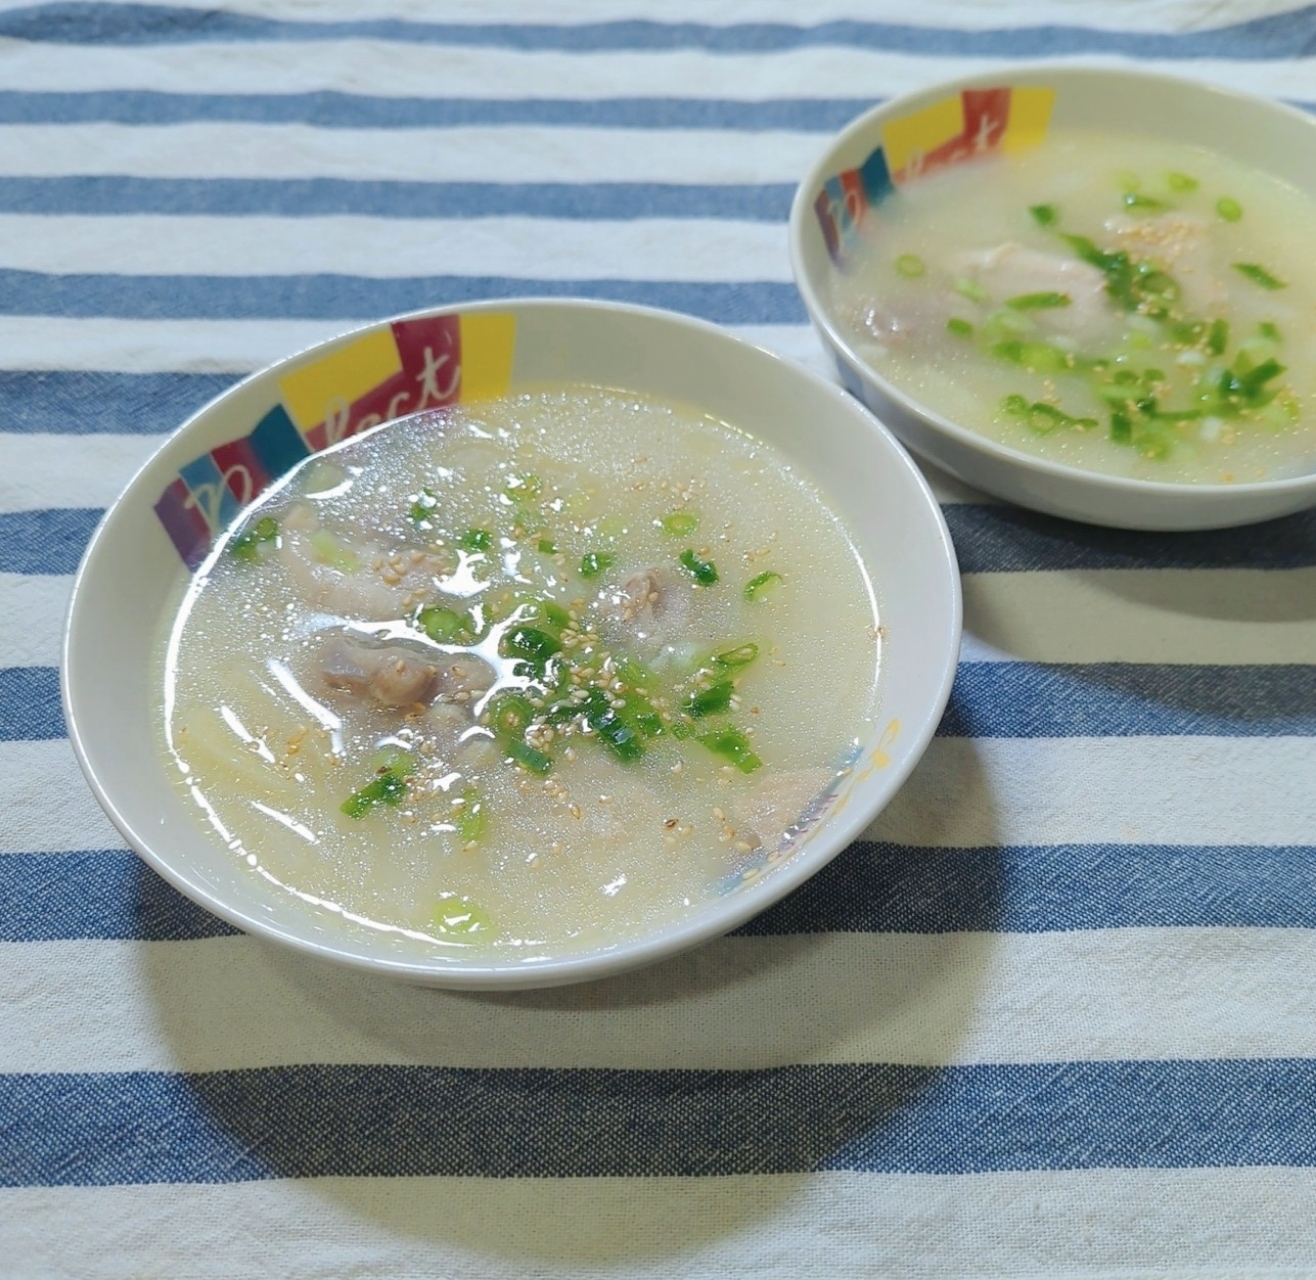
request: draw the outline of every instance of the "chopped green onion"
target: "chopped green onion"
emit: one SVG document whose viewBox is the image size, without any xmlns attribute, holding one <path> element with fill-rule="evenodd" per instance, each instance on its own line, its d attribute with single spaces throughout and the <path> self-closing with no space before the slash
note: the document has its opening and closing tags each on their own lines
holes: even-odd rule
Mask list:
<svg viewBox="0 0 1316 1280">
<path fill-rule="evenodd" d="M 1052 204 L 1040 204 L 1029 207 L 1029 212 L 1037 224 L 1042 227 L 1049 227 L 1055 225 L 1059 218 L 1059 212 L 1056 206 Z"/>
<path fill-rule="evenodd" d="M 687 700 L 683 708 L 686 713 L 696 718 L 700 718 L 727 710 L 734 692 L 733 683 L 729 680 L 723 680 L 693 694 Z"/>
<path fill-rule="evenodd" d="M 907 253 L 899 256 L 895 259 L 895 267 L 898 273 L 908 278 L 915 278 L 923 276 L 926 270 L 926 266 L 922 259 L 916 255 Z"/>
<path fill-rule="evenodd" d="M 1068 307 L 1073 302 L 1069 294 L 1052 291 L 1044 291 L 1020 295 L 1007 299 L 1005 305 L 1019 311 Z"/>
<path fill-rule="evenodd" d="M 341 806 L 341 812 L 354 819 L 361 819 L 378 805 L 397 806 L 405 798 L 407 787 L 406 776 L 399 765 L 386 769 L 377 777 L 345 800 Z"/>
<path fill-rule="evenodd" d="M 718 582 L 718 573 L 714 564 L 710 561 L 701 560 L 692 549 L 688 549 L 679 556 L 679 563 L 691 573 L 699 585 L 708 586 Z"/>
<path fill-rule="evenodd" d="M 1045 373 L 1055 373 L 1064 372 L 1074 367 L 1074 356 L 1061 349 L 1044 343 L 1010 340 L 991 347 L 992 354 L 1003 360 L 1020 365 L 1033 371 Z"/>
<path fill-rule="evenodd" d="M 516 763 L 541 776 L 548 774 L 553 766 L 553 759 L 545 753 L 531 746 L 519 738 L 511 738 L 505 744 L 506 754 Z"/>
<path fill-rule="evenodd" d="M 661 716 L 640 690 L 654 687 L 654 677 L 638 663 L 630 659 L 622 659 L 616 666 L 617 676 L 628 688 L 624 696 L 625 707 L 621 709 L 624 719 L 647 737 L 656 736 L 664 732 L 664 724 Z"/>
<path fill-rule="evenodd" d="M 947 321 L 946 329 L 954 335 L 961 338 L 971 338 L 974 332 L 974 327 L 970 322 L 961 318 L 953 317 Z"/>
<path fill-rule="evenodd" d="M 1180 193 L 1190 193 L 1198 188 L 1199 184 L 1198 180 L 1182 172 L 1172 171 L 1166 175 L 1167 186 L 1173 191 Z"/>
<path fill-rule="evenodd" d="M 561 644 L 559 640 L 547 632 L 534 627 L 519 625 L 506 632 L 499 646 L 501 656 L 522 659 L 531 669 L 530 674 L 542 677 L 551 658 L 561 650 Z"/>
<path fill-rule="evenodd" d="M 748 665 L 756 659 L 759 653 L 759 648 L 756 643 L 750 642 L 714 655 L 712 661 L 714 665 L 728 669 L 734 669 Z"/>
<path fill-rule="evenodd" d="M 714 753 L 728 760 L 742 772 L 748 774 L 762 766 L 762 761 L 752 750 L 749 742 L 745 735 L 737 729 L 728 727 L 708 734 L 698 736 L 698 741 Z"/>
<path fill-rule="evenodd" d="M 699 521 L 698 515 L 687 511 L 676 511 L 662 518 L 661 525 L 666 532 L 675 536 L 687 536 L 697 528 Z"/>
<path fill-rule="evenodd" d="M 359 559 L 351 549 L 343 545 L 329 530 L 321 528 L 310 535 L 309 542 L 320 560 L 343 572 L 354 572 L 360 565 Z"/>
<path fill-rule="evenodd" d="M 1258 329 L 1262 337 L 1272 342 L 1279 343 L 1282 339 L 1282 335 L 1277 325 L 1272 322 L 1266 321 L 1259 324 Z"/>
<path fill-rule="evenodd" d="M 417 623 L 430 639 L 441 644 L 452 644 L 473 637 L 475 629 L 473 620 L 469 614 L 461 614 L 449 608 L 441 606 L 430 606 L 421 610 L 417 617 Z"/>
<path fill-rule="evenodd" d="M 1221 197 L 1216 203 L 1215 208 L 1218 215 L 1224 220 L 1230 222 L 1237 222 L 1243 217 L 1243 209 L 1239 202 L 1230 197 Z"/>
<path fill-rule="evenodd" d="M 954 286 L 956 292 L 973 302 L 984 303 L 988 300 L 989 295 L 986 289 L 976 282 L 968 278 L 958 278 Z"/>
<path fill-rule="evenodd" d="M 272 517 L 261 517 L 253 527 L 237 537 L 231 543 L 229 549 L 232 555 L 241 560 L 255 561 L 261 558 L 261 545 L 273 542 L 278 537 L 278 524 Z"/>
<path fill-rule="evenodd" d="M 537 548 L 541 554 L 549 555 L 553 555 L 557 553 L 558 549 L 557 544 L 550 539 L 542 538 L 538 541 Z"/>
<path fill-rule="evenodd" d="M 453 800 L 453 820 L 460 838 L 465 845 L 478 841 L 484 835 L 487 825 L 487 815 L 485 804 L 478 791 L 473 788 L 468 788 Z"/>
<path fill-rule="evenodd" d="M 1229 327 L 1228 322 L 1223 319 L 1216 319 L 1211 324 L 1207 338 L 1207 350 L 1214 355 L 1222 355 L 1228 346 Z"/>
<path fill-rule="evenodd" d="M 606 694 L 600 688 L 592 687 L 579 709 L 583 714 L 586 722 L 619 759 L 625 762 L 636 761 L 644 755 L 644 748 L 635 730 L 627 724 L 612 706 Z"/>
<path fill-rule="evenodd" d="M 615 554 L 604 552 L 588 552 L 582 558 L 579 570 L 580 574 L 583 578 L 590 579 L 600 576 L 615 562 Z"/>
<path fill-rule="evenodd" d="M 516 604 L 522 611 L 520 620 L 525 623 L 535 624 L 560 632 L 570 627 L 571 619 L 569 611 L 557 602 L 547 597 L 533 597 L 529 599 L 518 600 Z"/>
<path fill-rule="evenodd" d="M 492 545 L 493 537 L 491 532 L 485 529 L 473 528 L 463 533 L 457 540 L 458 547 L 469 552 L 487 552 Z"/>
<path fill-rule="evenodd" d="M 527 698 L 520 694 L 512 692 L 502 692 L 494 699 L 489 708 L 489 722 L 499 736 L 521 737 L 534 719 L 534 710 Z"/>
<path fill-rule="evenodd" d="M 1123 195 L 1122 200 L 1125 207 L 1134 210 L 1156 211 L 1167 207 L 1164 202 L 1149 196 L 1143 195 L 1133 191 L 1126 191 Z"/>
<path fill-rule="evenodd" d="M 431 515 L 438 504 L 438 496 L 427 488 L 422 488 L 418 496 L 412 505 L 408 514 L 409 520 L 418 525 L 428 523 Z"/>
<path fill-rule="evenodd" d="M 1287 287 L 1286 282 L 1279 279 L 1258 264 L 1250 263 L 1233 263 L 1234 269 L 1251 281 L 1259 286 L 1268 290 L 1277 290 Z"/>
<path fill-rule="evenodd" d="M 1096 419 L 1072 417 L 1056 407 L 1045 402 L 1028 403 L 1022 395 L 1010 395 L 1003 400 L 1002 409 L 1013 416 L 1021 417 L 1029 428 L 1038 434 L 1046 435 L 1061 427 L 1078 427 L 1083 428 L 1096 427 Z"/>
<path fill-rule="evenodd" d="M 540 496 L 541 488 L 541 481 L 536 475 L 530 474 L 523 477 L 512 476 L 504 489 L 504 493 L 515 501 L 522 502 L 532 501 Z"/>
<path fill-rule="evenodd" d="M 1132 444 L 1132 420 L 1126 412 L 1116 410 L 1111 413 L 1110 432 L 1110 438 L 1113 442 L 1121 444 Z"/>
<path fill-rule="evenodd" d="M 782 574 L 769 570 L 757 575 L 748 582 L 743 591 L 745 600 L 752 603 L 761 598 L 767 596 L 773 588 L 783 582 Z"/>
<path fill-rule="evenodd" d="M 440 894 L 431 918 L 432 927 L 441 934 L 452 934 L 467 935 L 492 931 L 493 927 L 492 920 L 486 910 L 471 900 L 453 893 Z"/>
</svg>

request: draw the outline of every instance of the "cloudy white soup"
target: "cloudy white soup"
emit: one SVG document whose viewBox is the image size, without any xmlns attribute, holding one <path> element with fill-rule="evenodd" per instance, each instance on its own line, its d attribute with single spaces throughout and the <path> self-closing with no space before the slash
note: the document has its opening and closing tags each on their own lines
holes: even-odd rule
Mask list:
<svg viewBox="0 0 1316 1280">
<path fill-rule="evenodd" d="M 442 950 L 482 948 L 534 958 L 605 945 L 675 919 L 786 855 L 873 726 L 879 651 L 875 596 L 854 545 L 818 490 L 764 443 L 678 405 L 597 388 L 566 385 L 416 416 L 383 426 L 309 459 L 257 504 L 200 569 L 162 646 L 163 724 L 171 770 L 236 857 L 279 892 L 290 892 L 347 927 L 403 934 Z"/>
<path fill-rule="evenodd" d="M 1122 476 L 1188 483 L 1237 483 L 1304 474 L 1316 467 L 1316 201 L 1271 177 L 1207 150 L 1124 136 L 1054 130 L 1045 144 L 1025 154 L 976 160 L 908 183 L 865 217 L 849 271 L 835 278 L 833 306 L 859 355 L 920 403 L 995 440 L 1055 461 Z"/>
</svg>

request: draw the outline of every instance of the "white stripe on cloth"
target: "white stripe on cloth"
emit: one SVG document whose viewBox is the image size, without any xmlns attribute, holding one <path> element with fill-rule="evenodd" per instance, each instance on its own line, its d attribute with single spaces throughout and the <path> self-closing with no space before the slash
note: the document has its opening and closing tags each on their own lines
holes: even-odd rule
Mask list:
<svg viewBox="0 0 1316 1280">
<path fill-rule="evenodd" d="M 10 91 L 81 92 L 129 88 L 179 93 L 296 93 L 322 90 L 401 97 L 494 99 L 660 97 L 757 101 L 806 97 L 870 99 L 907 93 L 950 78 L 1016 64 L 1025 56 L 989 57 L 913 54 L 835 45 L 814 45 L 782 51 L 719 52 L 689 49 L 645 51 L 611 50 L 583 53 L 359 38 L 345 39 L 211 42 L 110 46 L 0 42 L 0 75 Z M 1313 93 L 1312 58 L 1249 60 L 1169 57 L 1138 60 L 1139 66 L 1278 96 L 1302 98 Z"/>
<path fill-rule="evenodd" d="M 140 274 L 236 276 L 334 273 L 369 278 L 410 277 L 419 275 L 508 276 L 550 280 L 592 279 L 716 281 L 791 281 L 785 229 L 776 224 L 715 219 L 644 219 L 609 222 L 516 216 L 466 219 L 420 218 L 132 215 L 115 217 L 0 214 L 0 268 L 60 274 Z"/>
<path fill-rule="evenodd" d="M 0 943 L 5 983 L 0 1072 L 215 1071 L 317 1062 L 501 1068 L 754 1069 L 805 1063 L 871 1062 L 924 1066 L 1082 1061 L 1316 1057 L 1316 931 L 1302 929 L 1108 928 L 1075 932 L 906 934 L 838 933 L 721 939 L 648 970 L 573 989 L 479 996 L 430 991 L 354 973 L 241 936 L 189 941 L 72 941 Z M 65 993 L 56 1007 L 41 998 L 48 989 Z"/>
<path fill-rule="evenodd" d="M 306 125 L 202 123 L 155 126 L 85 123 L 73 125 L 0 125 L 0 175 L 31 176 L 106 174 L 144 177 L 281 179 L 331 177 L 354 179 L 523 183 L 538 182 L 796 183 L 826 143 L 821 135 L 779 131 L 743 133 L 726 130 L 643 130 L 515 125 L 414 129 L 321 129 Z"/>
<path fill-rule="evenodd" d="M 131 1259 L 133 1275 L 204 1280 L 339 1280 L 343 1277 L 387 1276 L 403 1280 L 455 1275 L 470 1280 L 595 1280 L 622 1275 L 631 1280 L 724 1280 L 730 1276 L 788 1276 L 795 1280 L 974 1277 L 1069 1277 L 1105 1280 L 1153 1274 L 1157 1280 L 1276 1280 L 1307 1275 L 1316 1252 L 1316 1170 L 1287 1168 L 1012 1172 L 955 1176 L 838 1173 L 695 1178 L 343 1178 L 219 1185 L 0 1190 L 0 1253 L 29 1261 L 30 1275 L 119 1280 Z"/>
</svg>

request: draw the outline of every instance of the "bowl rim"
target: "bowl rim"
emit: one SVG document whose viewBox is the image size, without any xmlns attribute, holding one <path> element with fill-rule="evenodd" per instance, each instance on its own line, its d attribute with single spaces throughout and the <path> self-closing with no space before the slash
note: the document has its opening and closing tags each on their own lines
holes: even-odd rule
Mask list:
<svg viewBox="0 0 1316 1280">
<path fill-rule="evenodd" d="M 67 734 L 81 771 L 103 811 L 137 855 L 174 888 L 212 914 L 243 931 L 354 970 L 449 989 L 527 989 L 600 979 L 653 963 L 728 933 L 792 891 L 847 848 L 891 801 L 928 748 L 948 701 L 958 664 L 963 608 L 958 563 L 942 510 L 927 480 L 891 431 L 844 390 L 795 361 L 700 318 L 659 308 L 584 298 L 527 295 L 426 308 L 366 322 L 299 349 L 243 377 L 198 408 L 162 439 L 104 512 L 85 548 L 73 581 L 61 638 L 60 693 Z M 508 961 L 488 964 L 371 954 L 348 937 L 306 936 L 280 922 L 229 904 L 188 872 L 190 858 L 171 859 L 127 818 L 97 771 L 79 703 L 79 688 L 88 676 L 76 666 L 73 652 L 86 607 L 88 585 L 123 512 L 148 495 L 137 492 L 158 459 L 221 404 L 249 385 L 334 346 L 399 321 L 473 312 L 583 309 L 694 329 L 711 341 L 732 344 L 778 365 L 883 443 L 891 464 L 911 486 L 933 521 L 937 560 L 945 564 L 950 589 L 944 652 L 934 698 L 902 758 L 882 773 L 883 790 L 870 801 L 827 814 L 805 845 L 773 867 L 773 873 L 633 941 L 555 956 L 538 963 Z"/>
<path fill-rule="evenodd" d="M 1117 476 L 1043 458 L 1006 445 L 959 424 L 909 395 L 858 355 L 832 319 L 806 267 L 804 239 L 816 192 L 837 167 L 836 157 L 843 147 L 889 118 L 958 90 L 1011 82 L 1032 83 L 1040 79 L 1127 79 L 1233 100 L 1289 117 L 1316 132 L 1316 118 L 1291 106 L 1247 92 L 1186 77 L 1134 67 L 1048 61 L 1008 64 L 994 70 L 954 77 L 893 97 L 859 114 L 835 133 L 795 190 L 788 222 L 789 254 L 795 283 L 811 320 L 835 352 L 870 379 L 880 392 L 902 411 L 966 447 L 993 460 L 1057 480 L 1080 483 L 1097 490 L 1150 497 L 1201 495 L 1201 500 L 1282 495 L 1316 488 L 1316 472 L 1297 476 L 1232 483 L 1179 482 Z"/>
</svg>

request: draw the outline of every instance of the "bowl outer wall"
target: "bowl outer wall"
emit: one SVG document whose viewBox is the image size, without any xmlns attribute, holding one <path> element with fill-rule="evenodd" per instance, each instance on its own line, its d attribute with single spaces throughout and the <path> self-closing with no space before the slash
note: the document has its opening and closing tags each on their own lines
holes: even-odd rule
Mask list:
<svg viewBox="0 0 1316 1280">
<path fill-rule="evenodd" d="M 75 580 L 64 638 L 62 693 L 69 737 L 97 800 L 126 839 L 173 886 L 227 922 L 309 953 L 414 982 L 453 987 L 532 987 L 601 977 L 662 958 L 732 929 L 795 887 L 859 835 L 900 786 L 929 742 L 948 698 L 958 651 L 962 607 L 953 547 L 937 504 L 920 473 L 889 433 L 845 393 L 795 365 L 700 321 L 647 309 L 612 304 L 529 299 L 437 309 L 416 315 L 514 313 L 519 323 L 513 387 L 538 380 L 595 382 L 682 400 L 782 448 L 822 485 L 858 542 L 875 580 L 885 628 L 880 719 L 900 721 L 899 738 L 882 746 L 887 767 L 872 772 L 801 847 L 760 879 L 638 942 L 529 964 L 445 963 L 409 944 L 351 933 L 284 895 L 267 891 L 204 829 L 194 808 L 166 777 L 153 721 L 156 639 L 186 575 L 151 507 L 162 489 L 197 452 L 244 433 L 277 396 L 275 381 L 301 362 L 319 357 L 379 324 L 317 345 L 243 381 L 194 414 L 142 467 L 96 529 Z"/>
<path fill-rule="evenodd" d="M 967 88 L 1009 85 L 1054 87 L 1058 90 L 1050 127 L 1090 127 L 1146 133 L 1214 150 L 1256 165 L 1316 199 L 1316 120 L 1293 108 L 1200 82 L 1133 69 L 1032 63 L 950 80 L 891 101 L 862 114 L 842 129 L 799 186 L 790 213 L 789 242 L 794 277 L 811 320 L 837 364 L 841 378 L 910 448 L 972 486 L 1049 514 L 1122 528 L 1165 531 L 1221 528 L 1279 517 L 1316 504 L 1316 475 L 1236 485 L 1196 485 L 1126 479 L 1059 464 L 999 444 L 923 406 L 861 360 L 827 312 L 821 282 L 833 269 L 813 208 L 813 199 L 826 177 L 861 164 L 880 142 L 882 125 Z"/>
</svg>

